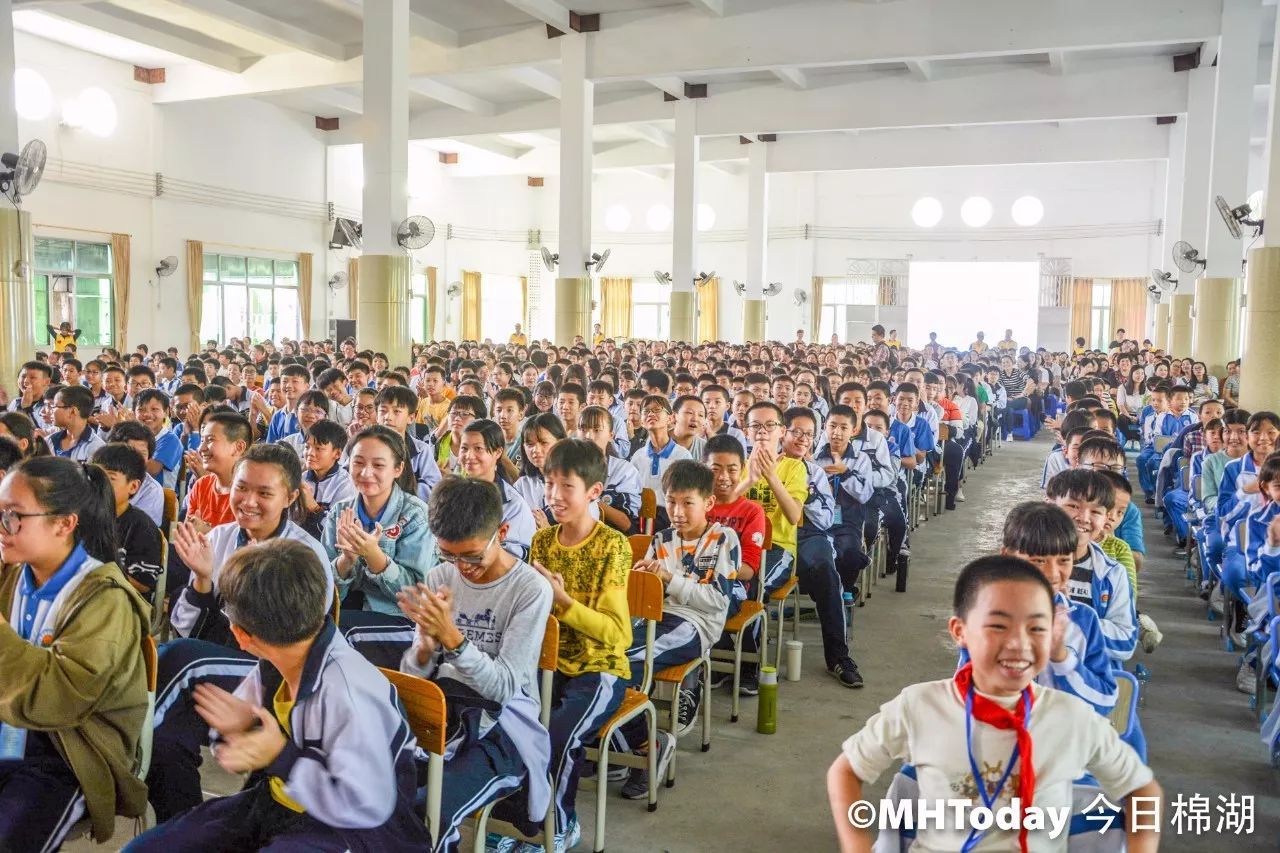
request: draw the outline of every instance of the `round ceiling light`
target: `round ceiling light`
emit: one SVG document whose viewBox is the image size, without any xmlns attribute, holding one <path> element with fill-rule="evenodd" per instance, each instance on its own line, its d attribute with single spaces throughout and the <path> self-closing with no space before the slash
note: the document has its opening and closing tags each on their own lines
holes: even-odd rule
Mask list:
<svg viewBox="0 0 1280 853">
<path fill-rule="evenodd" d="M 672 212 L 670 207 L 660 204 L 655 204 L 648 209 L 646 216 L 646 221 L 648 226 L 651 231 L 658 232 L 665 231 L 671 227 L 672 219 Z"/>
<path fill-rule="evenodd" d="M 960 209 L 961 217 L 965 224 L 971 227 L 982 227 L 990 221 L 993 211 L 991 203 L 985 197 L 975 196 L 965 200 Z"/>
<path fill-rule="evenodd" d="M 931 228 L 939 223 L 943 214 L 942 204 L 934 197 L 923 197 L 916 201 L 911 210 L 911 216 L 914 223 L 918 226 L 924 228 Z"/>
<path fill-rule="evenodd" d="M 21 118 L 32 121 L 43 120 L 50 115 L 53 105 L 53 96 L 47 81 L 36 71 L 26 68 L 18 68 L 14 74 L 15 100 L 15 110 Z"/>
<path fill-rule="evenodd" d="M 1033 226 L 1039 224 L 1044 214 L 1044 205 L 1036 196 L 1024 196 L 1014 201 L 1011 208 L 1011 217 L 1018 226 Z"/>
<path fill-rule="evenodd" d="M 621 205 L 613 205 L 606 210 L 605 217 L 605 226 L 607 230 L 614 233 L 625 232 L 630 226 L 632 218 L 629 209 Z"/>
<path fill-rule="evenodd" d="M 704 203 L 697 204 L 696 223 L 697 230 L 701 232 L 709 231 L 714 227 L 716 220 L 716 214 L 715 210 L 711 205 Z"/>
</svg>

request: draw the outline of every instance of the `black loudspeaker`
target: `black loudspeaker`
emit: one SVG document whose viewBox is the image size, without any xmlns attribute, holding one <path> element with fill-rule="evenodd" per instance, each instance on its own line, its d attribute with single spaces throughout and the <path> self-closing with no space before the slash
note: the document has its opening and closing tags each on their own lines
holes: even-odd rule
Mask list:
<svg viewBox="0 0 1280 853">
<path fill-rule="evenodd" d="M 328 338 L 338 344 L 348 338 L 355 338 L 356 334 L 356 321 L 347 319 L 329 319 Z"/>
</svg>

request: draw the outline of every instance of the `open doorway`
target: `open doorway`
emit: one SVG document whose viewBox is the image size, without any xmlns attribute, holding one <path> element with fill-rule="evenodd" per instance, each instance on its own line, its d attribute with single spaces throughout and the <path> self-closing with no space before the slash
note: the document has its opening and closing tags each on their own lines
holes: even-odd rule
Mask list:
<svg viewBox="0 0 1280 853">
<path fill-rule="evenodd" d="M 975 340 L 977 331 L 985 332 L 985 341 L 993 348 L 1009 328 L 1019 346 L 1034 349 L 1038 342 L 1039 262 L 913 262 L 910 266 L 908 307 L 908 345 L 918 348 L 928 343 L 929 332 L 936 332 L 939 344 L 964 350 Z"/>
</svg>

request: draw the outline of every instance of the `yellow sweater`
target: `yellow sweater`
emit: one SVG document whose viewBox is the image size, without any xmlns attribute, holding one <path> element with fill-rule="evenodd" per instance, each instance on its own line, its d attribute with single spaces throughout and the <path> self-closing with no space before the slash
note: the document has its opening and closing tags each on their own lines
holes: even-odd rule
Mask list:
<svg viewBox="0 0 1280 853">
<path fill-rule="evenodd" d="M 762 478 L 747 491 L 746 498 L 761 505 L 771 524 L 773 546 L 785 548 L 794 558 L 797 548 L 797 525 L 787 520 L 780 505 L 766 479 Z M 788 457 L 780 457 L 776 465 L 776 471 L 786 492 L 802 506 L 808 496 L 808 480 L 806 468 L 802 460 Z"/>
<path fill-rule="evenodd" d="M 627 592 L 627 583 L 632 561 L 630 545 L 626 536 L 598 521 L 591 534 L 579 544 L 568 548 L 559 542 L 559 524 L 537 531 L 532 542 L 530 560 L 563 577 L 566 592 L 575 601 L 555 614 L 561 623 L 558 669 L 564 676 L 573 677 L 592 672 L 604 672 L 628 679 L 631 669 L 625 654 L 632 638 Z"/>
</svg>

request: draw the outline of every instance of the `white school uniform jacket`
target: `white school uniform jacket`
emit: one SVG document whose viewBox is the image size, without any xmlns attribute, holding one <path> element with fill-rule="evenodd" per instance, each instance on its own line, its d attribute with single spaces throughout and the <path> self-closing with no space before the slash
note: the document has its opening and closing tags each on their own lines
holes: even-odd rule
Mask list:
<svg viewBox="0 0 1280 853">
<path fill-rule="evenodd" d="M 651 442 L 647 441 L 633 454 L 630 461 L 638 473 L 642 488 L 652 489 L 659 504 L 664 502 L 665 496 L 662 486 L 662 475 L 673 462 L 684 459 L 692 459 L 691 454 L 671 438 L 661 452 L 654 451 Z"/>
<path fill-rule="evenodd" d="M 303 471 L 302 479 L 304 483 L 310 483 L 313 488 L 313 497 L 316 502 L 327 508 L 342 501 L 348 500 L 356 497 L 358 493 L 352 481 L 348 470 L 338 463 L 322 478 L 318 478 L 316 474 L 308 469 Z"/>
<path fill-rule="evenodd" d="M 694 628 L 704 651 L 720 638 L 723 628 L 742 555 L 736 533 L 728 527 L 712 522 L 702 536 L 694 540 L 683 540 L 673 527 L 654 534 L 644 559 L 656 559 L 673 575 L 667 586 L 664 613 L 681 618 Z"/>
<path fill-rule="evenodd" d="M 1138 635 L 1135 606 L 1129 577 L 1123 566 L 1104 553 L 1096 543 L 1090 543 L 1087 555 L 1074 564 L 1067 589 L 1071 601 L 1092 606 L 1098 615 L 1106 649 L 1110 658 L 1118 665 L 1132 657 L 1136 647 Z"/>
<path fill-rule="evenodd" d="M 90 461 L 97 450 L 105 445 L 105 441 L 94 428 L 87 426 L 84 430 L 76 444 L 66 451 L 62 449 L 61 442 L 66 434 L 66 430 L 59 430 L 48 436 L 47 442 L 54 455 L 80 462 Z"/>
<path fill-rule="evenodd" d="M 150 476 L 144 477 L 138 490 L 130 499 L 130 504 L 142 511 L 159 527 L 163 525 L 164 491 L 160 483 Z"/>
<path fill-rule="evenodd" d="M 849 446 L 867 457 L 871 465 L 871 488 L 894 488 L 897 478 L 897 468 L 894 463 L 886 438 L 878 432 L 864 427 L 861 435 L 850 440 Z"/>
<path fill-rule="evenodd" d="M 532 539 L 536 529 L 530 506 L 513 486 L 505 481 L 499 480 L 503 504 L 502 522 L 509 525 L 502 547 L 522 561 L 528 559 Z"/>
</svg>

